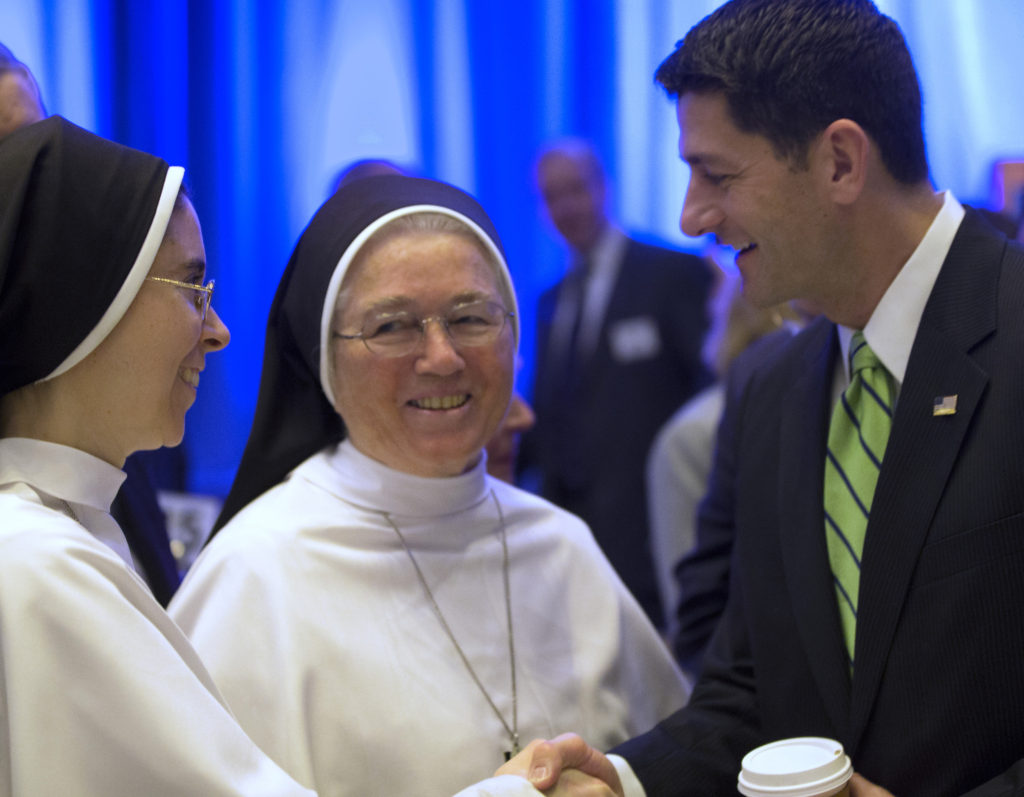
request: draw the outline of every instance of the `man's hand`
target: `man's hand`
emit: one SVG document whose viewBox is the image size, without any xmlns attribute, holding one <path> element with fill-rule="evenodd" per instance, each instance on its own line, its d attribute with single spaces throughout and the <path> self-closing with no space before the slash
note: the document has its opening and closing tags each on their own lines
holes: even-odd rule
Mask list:
<svg viewBox="0 0 1024 797">
<path fill-rule="evenodd" d="M 586 796 L 613 795 L 623 797 L 623 790 L 615 768 L 603 754 L 587 745 L 577 734 L 564 734 L 550 741 L 533 740 L 521 753 L 497 770 L 496 774 L 514 774 L 527 778 L 536 789 L 543 791 L 551 797 L 574 795 Z"/>
<path fill-rule="evenodd" d="M 861 775 L 854 773 L 849 783 L 850 791 L 850 797 L 894 797 L 889 791 L 870 782 Z"/>
</svg>

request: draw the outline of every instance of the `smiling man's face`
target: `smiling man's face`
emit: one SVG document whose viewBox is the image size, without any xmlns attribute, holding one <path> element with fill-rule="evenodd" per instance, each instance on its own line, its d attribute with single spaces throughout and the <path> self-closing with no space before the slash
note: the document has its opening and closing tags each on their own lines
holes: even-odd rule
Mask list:
<svg viewBox="0 0 1024 797">
<path fill-rule="evenodd" d="M 680 222 L 683 233 L 695 237 L 710 233 L 737 252 L 736 264 L 743 278 L 744 296 L 756 306 L 764 307 L 797 298 L 814 300 L 829 281 L 828 237 L 830 205 L 821 195 L 811 170 L 794 167 L 789 160 L 779 159 L 766 137 L 742 132 L 732 121 L 724 96 L 714 93 L 688 93 L 678 100 L 679 144 L 680 157 L 690 166 L 691 174 Z"/>
</svg>

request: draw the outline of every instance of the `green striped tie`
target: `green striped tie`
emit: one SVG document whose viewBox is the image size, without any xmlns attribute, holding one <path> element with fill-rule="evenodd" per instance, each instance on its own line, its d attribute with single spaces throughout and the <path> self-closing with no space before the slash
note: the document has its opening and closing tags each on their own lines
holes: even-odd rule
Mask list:
<svg viewBox="0 0 1024 797">
<path fill-rule="evenodd" d="M 894 391 L 891 376 L 866 343 L 861 332 L 855 332 L 850 343 L 850 384 L 834 409 L 829 432 L 824 485 L 825 528 L 830 562 L 835 584 L 841 622 L 851 668 L 854 663 L 854 646 L 858 604 L 861 557 L 873 496 L 891 427 Z"/>
</svg>

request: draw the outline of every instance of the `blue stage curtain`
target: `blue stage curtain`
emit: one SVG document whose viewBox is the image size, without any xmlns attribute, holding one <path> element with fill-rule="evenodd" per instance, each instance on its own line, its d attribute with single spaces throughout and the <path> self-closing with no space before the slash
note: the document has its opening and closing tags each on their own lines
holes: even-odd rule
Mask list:
<svg viewBox="0 0 1024 797">
<path fill-rule="evenodd" d="M 184 2 L 117 0 L 0 0 L 0 38 L 36 72 L 49 110 L 104 135 L 185 165 L 205 234 L 211 275 L 218 279 L 216 304 L 233 332 L 228 350 L 210 358 L 188 426 L 189 483 L 193 490 L 222 495 L 229 486 L 248 431 L 261 367 L 264 321 L 276 283 L 294 242 L 346 163 L 365 157 L 387 157 L 419 173 L 453 182 L 478 195 L 503 235 L 520 296 L 523 327 L 524 386 L 530 381 L 535 298 L 561 273 L 565 257 L 544 221 L 532 183 L 533 156 L 545 140 L 570 133 L 594 139 L 610 170 L 613 208 L 625 227 L 689 247 L 676 227 L 687 175 L 677 156 L 675 120 L 671 104 L 651 80 L 655 67 L 692 25 L 718 5 L 716 0 L 525 0 L 511 4 L 465 0 L 191 0 Z M 878 5 L 901 24 L 917 60 L 926 100 L 926 126 L 935 182 L 967 201 L 986 204 L 993 158 L 1024 155 L 1024 103 L 1020 103 L 1017 51 L 1024 36 L 1019 0 L 882 0 Z"/>
</svg>

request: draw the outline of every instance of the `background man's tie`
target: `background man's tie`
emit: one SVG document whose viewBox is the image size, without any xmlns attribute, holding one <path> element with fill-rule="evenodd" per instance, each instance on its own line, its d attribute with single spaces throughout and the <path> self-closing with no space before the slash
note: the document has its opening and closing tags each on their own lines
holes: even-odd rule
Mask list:
<svg viewBox="0 0 1024 797">
<path fill-rule="evenodd" d="M 562 347 L 559 378 L 566 392 L 572 394 L 572 400 L 575 405 L 575 390 L 582 364 L 579 348 L 579 336 L 586 309 L 586 296 L 589 273 L 589 264 L 586 258 L 581 258 L 571 269 L 565 280 L 561 300 L 564 304 L 564 311 L 570 315 L 570 323 L 566 324 L 565 336 L 561 343 Z"/>
<path fill-rule="evenodd" d="M 834 409 L 829 432 L 824 487 L 825 529 L 830 562 L 834 578 L 840 617 L 851 668 L 854 664 L 854 648 L 859 592 L 861 556 L 874 493 L 892 422 L 894 389 L 891 376 L 865 341 L 860 331 L 853 334 L 850 346 L 850 383 Z"/>
</svg>

